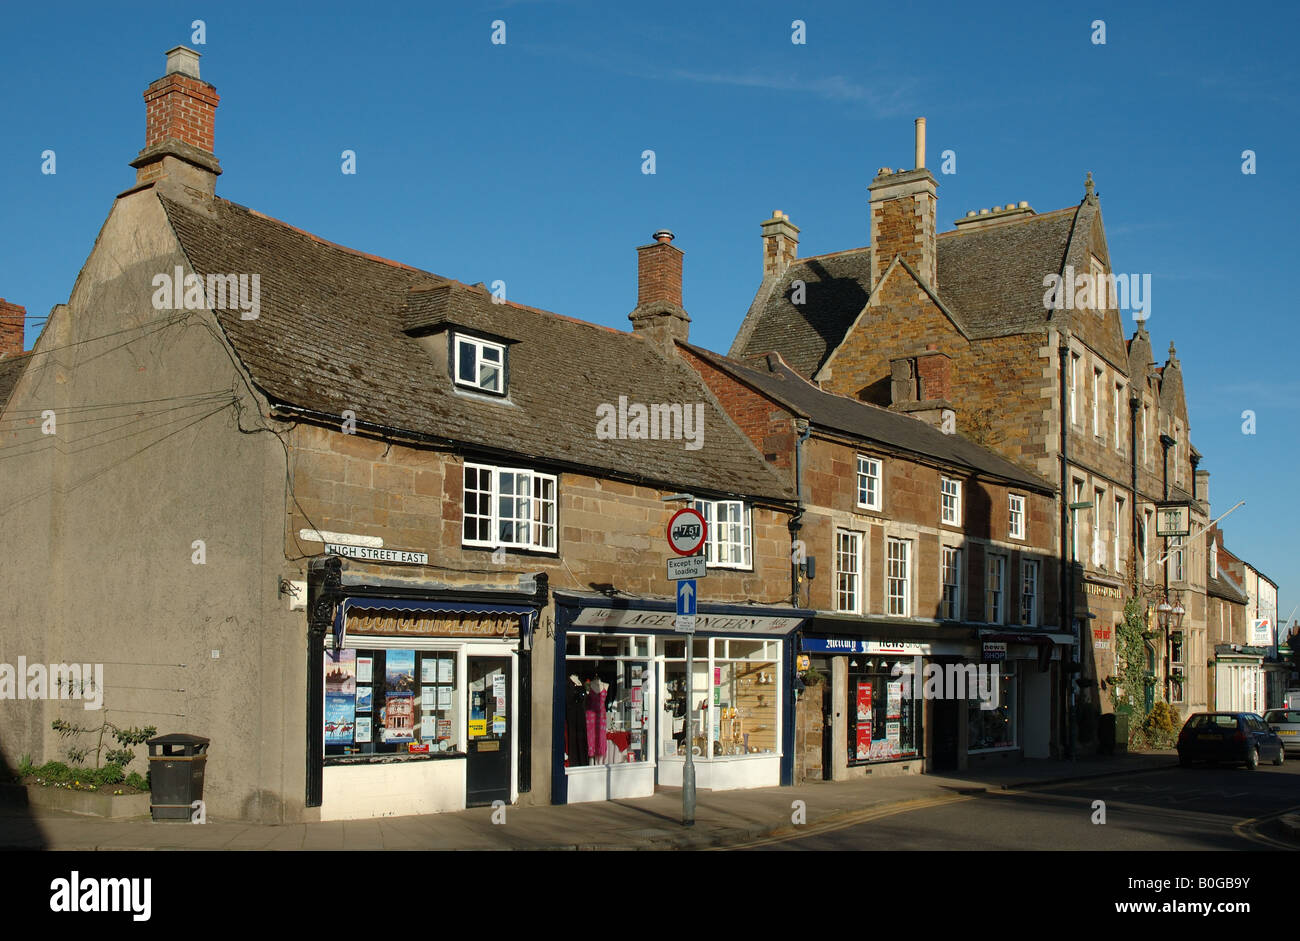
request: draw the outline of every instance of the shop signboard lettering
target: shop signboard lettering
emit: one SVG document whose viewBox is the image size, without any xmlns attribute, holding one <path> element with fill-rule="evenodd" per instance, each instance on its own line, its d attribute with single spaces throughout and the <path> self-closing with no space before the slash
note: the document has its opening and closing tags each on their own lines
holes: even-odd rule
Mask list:
<svg viewBox="0 0 1300 941">
<path fill-rule="evenodd" d="M 803 619 L 795 617 L 765 616 L 741 616 L 697 613 L 695 617 L 695 630 L 701 632 L 736 634 L 787 634 L 801 625 Z M 633 628 L 673 630 L 676 614 L 671 611 L 639 611 L 630 609 L 589 607 L 581 610 L 573 622 L 574 626 L 608 628 Z"/>
<path fill-rule="evenodd" d="M 391 615 L 376 613 L 358 613 L 357 609 L 353 609 L 347 614 L 346 633 L 350 635 L 382 636 L 403 635 L 450 637 L 483 637 L 502 638 L 517 637 L 519 633 L 519 614 L 484 614 L 465 617 L 442 615 Z"/>
</svg>

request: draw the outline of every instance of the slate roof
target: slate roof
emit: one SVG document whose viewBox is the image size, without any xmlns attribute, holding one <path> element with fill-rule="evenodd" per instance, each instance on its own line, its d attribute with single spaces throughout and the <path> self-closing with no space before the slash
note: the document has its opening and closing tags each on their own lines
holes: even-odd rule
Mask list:
<svg viewBox="0 0 1300 941">
<path fill-rule="evenodd" d="M 0 358 L 0 409 L 4 408 L 32 354 L 28 352 L 19 355 Z"/>
<path fill-rule="evenodd" d="M 1207 595 L 1227 600 L 1231 602 L 1243 605 L 1248 604 L 1249 598 L 1227 579 L 1217 575 L 1207 573 Z"/>
<path fill-rule="evenodd" d="M 670 359 L 646 338 L 515 304 L 494 304 L 486 290 L 333 244 L 224 199 L 184 204 L 156 193 L 192 267 L 198 274 L 259 273 L 260 317 L 243 321 L 238 310 L 217 311 L 219 323 L 256 384 L 275 402 L 334 416 L 352 408 L 359 426 L 372 425 L 488 452 L 502 451 L 539 465 L 576 467 L 719 494 L 792 501 L 791 485 L 770 468 L 715 400 L 696 372 L 676 356 Z M 404 331 L 414 321 L 459 323 L 518 342 L 509 346 L 509 401 L 454 389 L 446 358 L 436 362 L 422 341 Z M 620 394 L 633 403 L 703 403 L 705 419 L 702 449 L 687 451 L 682 440 L 600 440 L 595 434 L 599 404 L 618 406 Z M 452 285 L 446 293 L 433 290 L 442 282 Z"/>
<path fill-rule="evenodd" d="M 689 344 L 682 344 L 702 358 L 776 401 L 816 426 L 925 456 L 949 465 L 975 471 L 1048 494 L 1056 492 L 1051 484 L 999 455 L 980 446 L 959 434 L 947 434 L 916 418 L 843 396 L 823 391 L 804 378 L 778 355 L 758 360 L 755 365 L 748 365 Z"/>
<path fill-rule="evenodd" d="M 938 297 L 972 340 L 1044 330 L 1049 319 L 1043 305 L 1043 275 L 1061 271 L 1068 259 L 1081 272 L 1089 271 L 1085 236 L 1099 210 L 1087 202 L 1079 206 L 992 223 L 969 230 L 956 229 L 936 236 Z M 839 344 L 869 299 L 871 248 L 866 247 L 798 260 L 779 278 L 765 279 L 729 355 L 741 358 L 777 349 L 800 375 L 812 377 Z M 801 279 L 806 285 L 804 305 L 791 304 L 791 283 Z"/>
</svg>

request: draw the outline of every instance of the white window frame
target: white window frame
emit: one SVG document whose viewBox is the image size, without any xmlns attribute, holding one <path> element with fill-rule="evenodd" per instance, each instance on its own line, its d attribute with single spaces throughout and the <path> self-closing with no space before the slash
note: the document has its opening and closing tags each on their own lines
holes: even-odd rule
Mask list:
<svg viewBox="0 0 1300 941">
<path fill-rule="evenodd" d="M 858 506 L 877 511 L 882 509 L 883 479 L 883 465 L 881 460 L 863 455 L 857 455 L 856 500 Z"/>
<path fill-rule="evenodd" d="M 695 500 L 694 507 L 705 518 L 707 533 L 704 549 L 707 567 L 751 570 L 753 566 L 751 509 L 746 502 L 734 500 Z M 722 523 L 718 522 L 722 514 L 719 509 L 724 509 L 728 519 Z M 740 536 L 739 540 L 732 538 L 738 531 Z"/>
<path fill-rule="evenodd" d="M 1074 508 L 1070 511 L 1071 535 L 1071 547 L 1073 559 L 1077 561 L 1079 557 L 1079 541 L 1078 537 L 1079 525 L 1079 510 Z M 1073 499 L 1069 502 L 1077 504 L 1082 502 L 1083 482 L 1075 479 L 1072 482 L 1072 491 Z"/>
<path fill-rule="evenodd" d="M 964 620 L 962 606 L 962 548 L 951 546 L 941 546 L 941 617 L 952 620 Z"/>
<path fill-rule="evenodd" d="M 1125 500 L 1121 495 L 1115 495 L 1113 500 L 1114 512 L 1114 524 L 1112 536 L 1112 556 L 1114 564 L 1114 570 L 1117 572 L 1121 571 L 1121 549 L 1122 519 Z"/>
<path fill-rule="evenodd" d="M 892 537 L 887 537 L 885 559 L 886 601 L 886 614 L 892 616 L 911 617 L 911 541 Z"/>
<path fill-rule="evenodd" d="M 1145 403 L 1142 404 L 1142 462 L 1144 466 L 1149 465 L 1148 444 L 1148 422 L 1149 406 Z"/>
<path fill-rule="evenodd" d="M 498 466 L 466 461 L 462 474 L 462 506 L 461 545 L 469 547 L 508 548 L 546 552 L 557 552 L 557 524 L 558 478 L 554 475 L 540 473 L 529 469 Z M 474 489 L 476 493 L 488 495 L 489 513 L 472 514 L 473 518 L 488 520 L 490 537 L 485 540 L 465 536 L 464 521 L 472 515 L 467 512 L 465 478 L 470 470 L 489 473 L 490 479 L 489 490 Z M 502 498 L 522 503 L 522 512 L 509 518 L 516 523 L 516 535 L 522 530 L 525 536 L 511 540 L 501 538 Z M 509 477 L 516 487 L 512 493 L 502 494 L 503 477 Z"/>
<path fill-rule="evenodd" d="M 1097 568 L 1104 568 L 1106 564 L 1105 551 L 1106 547 L 1103 537 L 1103 531 L 1101 509 L 1104 504 L 1106 495 L 1103 489 L 1094 487 L 1094 500 L 1091 514 L 1092 520 L 1092 544 L 1093 552 L 1092 565 Z"/>
<path fill-rule="evenodd" d="M 1070 374 L 1069 378 L 1070 396 L 1069 403 L 1071 424 L 1079 425 L 1078 392 L 1078 370 L 1080 359 L 1080 354 L 1071 352 L 1069 363 Z"/>
<path fill-rule="evenodd" d="M 1185 560 L 1184 555 L 1185 547 L 1182 536 L 1171 536 L 1169 540 L 1169 558 L 1167 563 L 1172 569 L 1170 581 L 1181 582 L 1185 580 Z"/>
<path fill-rule="evenodd" d="M 1025 539 L 1025 514 L 1026 500 L 1025 496 L 1017 494 L 1008 494 L 1008 530 L 1010 538 L 1020 540 Z"/>
<path fill-rule="evenodd" d="M 1021 624 L 1025 626 L 1038 626 L 1038 598 L 1040 565 L 1038 560 L 1021 559 L 1021 579 L 1020 612 Z"/>
<path fill-rule="evenodd" d="M 1214 578 L 1218 578 L 1218 552 L 1217 539 L 1211 537 L 1209 552 L 1209 569 L 1210 577 Z"/>
<path fill-rule="evenodd" d="M 860 613 L 862 609 L 862 534 L 856 531 L 836 529 L 835 561 L 835 597 L 836 611 L 843 613 Z"/>
<path fill-rule="evenodd" d="M 506 345 L 459 333 L 454 335 L 453 354 L 453 373 L 455 384 L 488 394 L 504 395 L 506 387 Z M 474 350 L 474 375 L 468 378 L 463 376 L 461 370 L 461 351 L 466 345 Z M 482 381 L 485 367 L 496 370 L 496 382 L 490 386 L 485 386 Z M 485 351 L 495 351 L 499 360 L 495 363 L 484 356 Z"/>
<path fill-rule="evenodd" d="M 1121 405 L 1123 397 L 1123 384 L 1116 382 L 1114 389 L 1115 393 L 1114 408 L 1114 423 L 1113 427 L 1114 439 L 1114 445 L 1117 451 L 1123 451 L 1121 431 Z"/>
<path fill-rule="evenodd" d="M 962 519 L 962 482 L 957 479 L 941 475 L 941 523 L 960 527 Z"/>
<path fill-rule="evenodd" d="M 1104 380 L 1104 369 L 1093 366 L 1093 377 L 1092 401 L 1093 409 L 1093 427 L 1095 437 L 1104 439 L 1103 429 L 1100 417 L 1103 397 L 1102 391 Z"/>
<path fill-rule="evenodd" d="M 1007 556 L 990 552 L 987 556 L 986 573 L 986 596 L 985 615 L 987 624 L 1005 624 L 1006 610 L 1005 597 Z"/>
</svg>

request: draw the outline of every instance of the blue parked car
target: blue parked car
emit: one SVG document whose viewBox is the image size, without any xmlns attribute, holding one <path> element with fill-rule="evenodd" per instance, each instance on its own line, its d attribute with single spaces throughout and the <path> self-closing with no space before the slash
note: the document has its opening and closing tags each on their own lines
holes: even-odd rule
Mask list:
<svg viewBox="0 0 1300 941">
<path fill-rule="evenodd" d="M 1244 763 L 1248 770 L 1256 770 L 1262 757 L 1271 760 L 1275 766 L 1285 762 L 1285 749 L 1281 739 L 1257 714 L 1242 712 L 1211 712 L 1194 714 L 1188 718 L 1178 738 L 1177 747 L 1181 766 L 1190 766 L 1193 761 L 1202 760 L 1212 763 Z"/>
</svg>

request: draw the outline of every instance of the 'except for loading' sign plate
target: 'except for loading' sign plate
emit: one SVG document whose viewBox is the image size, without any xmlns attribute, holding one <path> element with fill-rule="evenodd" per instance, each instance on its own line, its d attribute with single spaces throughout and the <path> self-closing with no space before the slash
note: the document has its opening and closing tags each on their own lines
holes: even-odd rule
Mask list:
<svg viewBox="0 0 1300 941">
<path fill-rule="evenodd" d="M 668 559 L 666 564 L 668 580 L 678 580 L 704 578 L 707 574 L 705 557 L 701 555 Z"/>
</svg>

